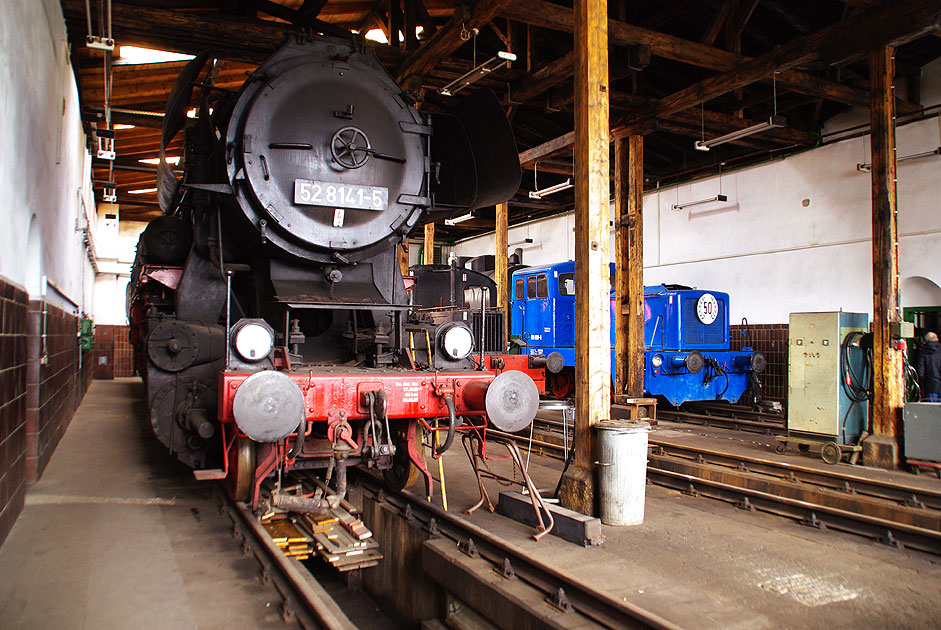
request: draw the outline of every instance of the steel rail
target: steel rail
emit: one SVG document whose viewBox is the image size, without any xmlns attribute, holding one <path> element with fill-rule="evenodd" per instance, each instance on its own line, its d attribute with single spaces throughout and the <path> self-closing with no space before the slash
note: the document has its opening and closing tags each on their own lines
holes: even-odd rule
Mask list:
<svg viewBox="0 0 941 630">
<path fill-rule="evenodd" d="M 671 410 L 658 410 L 658 419 L 667 421 L 710 426 L 726 427 L 735 430 L 741 430 L 761 433 L 770 435 L 785 434 L 786 430 L 783 419 L 778 418 L 777 422 L 751 420 L 707 414 L 703 414 Z"/>
<path fill-rule="evenodd" d="M 912 548 L 941 556 L 941 532 L 926 529 L 796 499 L 789 498 L 711 480 L 707 480 L 694 475 L 652 468 L 648 468 L 647 474 L 651 482 L 678 490 L 693 496 L 704 496 L 736 504 L 739 508 L 751 511 L 759 510 L 794 519 L 808 526 L 824 530 L 830 528 L 865 536 L 899 548 Z"/>
<path fill-rule="evenodd" d="M 221 503 L 220 509 L 226 513 L 233 522 L 233 535 L 242 545 L 243 555 L 254 555 L 261 566 L 260 579 L 265 583 L 271 582 L 284 600 L 279 611 L 285 622 L 297 621 L 301 626 L 308 629 L 353 630 L 358 629 L 342 611 L 329 595 L 312 582 L 307 571 L 298 560 L 286 557 L 274 542 L 246 505 L 231 501 L 223 489 L 218 491 Z"/>
<path fill-rule="evenodd" d="M 696 446 L 683 445 L 651 437 L 648 443 L 659 448 L 663 455 L 692 459 L 700 463 L 707 463 L 780 478 L 788 481 L 809 484 L 850 494 L 860 494 L 915 507 L 923 507 L 933 510 L 941 510 L 941 490 L 914 487 L 890 481 L 871 479 L 836 469 L 825 470 L 783 462 L 736 454 L 732 454 Z"/>
<path fill-rule="evenodd" d="M 784 413 L 765 412 L 730 404 L 719 402 L 700 401 L 686 403 L 683 410 L 692 413 L 711 416 L 715 414 L 721 417 L 751 419 L 764 422 L 784 422 L 785 418 Z"/>
<path fill-rule="evenodd" d="M 679 626 L 633 604 L 619 600 L 571 577 L 551 566 L 526 554 L 514 546 L 484 529 L 407 492 L 390 491 L 369 474 L 360 474 L 356 477 L 363 488 L 374 500 L 397 509 L 403 517 L 420 523 L 433 535 L 444 536 L 462 545 L 472 540 L 478 554 L 499 570 L 508 558 L 516 577 L 545 594 L 547 600 L 558 594 L 560 588 L 572 608 L 588 620 L 607 628 L 642 628 L 662 630 L 681 630 Z"/>
</svg>

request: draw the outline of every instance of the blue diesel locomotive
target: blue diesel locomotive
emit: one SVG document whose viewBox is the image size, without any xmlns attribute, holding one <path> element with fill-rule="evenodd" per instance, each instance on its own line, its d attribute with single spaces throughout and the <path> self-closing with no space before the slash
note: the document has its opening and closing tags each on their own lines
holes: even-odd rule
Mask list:
<svg viewBox="0 0 941 630">
<path fill-rule="evenodd" d="M 738 402 L 756 376 L 766 367 L 763 355 L 747 347 L 740 351 L 730 351 L 729 299 L 726 293 L 701 290 L 675 285 L 645 286 L 645 389 L 648 395 L 659 396 L 676 406 L 688 401 L 726 400 L 733 403 Z M 512 274 L 511 336 L 521 340 L 523 353 L 547 355 L 556 351 L 563 357 L 565 368 L 547 382 L 547 389 L 560 399 L 572 394 L 574 387 L 575 340 L 575 293 L 574 260 L 550 265 L 520 269 Z M 611 329 L 611 360 L 614 373 L 614 325 Z M 613 318 L 615 294 L 612 283 L 611 300 Z M 613 284 L 615 271 L 612 263 L 611 274 Z"/>
</svg>

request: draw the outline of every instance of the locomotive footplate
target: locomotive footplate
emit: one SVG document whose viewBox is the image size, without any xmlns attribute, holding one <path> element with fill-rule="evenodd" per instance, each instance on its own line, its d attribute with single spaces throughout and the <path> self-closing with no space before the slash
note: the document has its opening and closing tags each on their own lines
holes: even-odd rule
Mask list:
<svg viewBox="0 0 941 630">
<path fill-rule="evenodd" d="M 418 472 L 424 476 L 427 496 L 432 496 L 432 477 L 417 447 L 421 439 L 421 427 L 426 433 L 445 432 L 433 456 L 437 460 L 453 443 L 456 433 L 474 431 L 485 435 L 488 422 L 503 431 L 516 431 L 529 425 L 535 416 L 540 394 L 545 391 L 543 368 L 531 367 L 527 356 L 485 356 L 486 370 L 420 371 L 405 369 L 352 368 L 343 366 L 296 366 L 288 372 L 271 370 L 252 373 L 221 372 L 218 411 L 226 450 L 225 461 L 235 463 L 230 451 L 237 438 L 252 443 L 255 456 L 251 466 L 251 489 L 242 481 L 233 496 L 250 494 L 253 507 L 258 507 L 260 482 L 278 470 L 326 468 L 328 477 L 333 474 L 338 496 L 344 496 L 347 465 L 356 465 L 383 470 L 391 487 L 404 487 Z M 236 463 L 233 470 L 226 470 L 226 475 L 234 478 L 240 472 Z"/>
<path fill-rule="evenodd" d="M 450 414 L 446 400 L 449 395 L 454 402 L 454 412 L 461 416 L 484 416 L 488 411 L 484 394 L 497 376 L 511 372 L 526 373 L 536 386 L 538 395 L 546 392 L 542 369 L 528 369 L 525 356 L 511 355 L 486 358 L 503 360 L 505 370 L 434 372 L 417 372 L 405 369 L 382 369 L 310 366 L 307 370 L 301 366 L 284 373 L 297 385 L 303 395 L 305 420 L 309 423 L 330 421 L 332 415 L 350 421 L 369 419 L 368 393 L 385 392 L 385 416 L 391 420 L 446 417 Z M 220 373 L 219 420 L 224 423 L 235 423 L 236 419 L 233 409 L 233 401 L 239 388 L 252 373 Z M 505 397 L 510 398 L 517 392 L 508 392 Z"/>
</svg>

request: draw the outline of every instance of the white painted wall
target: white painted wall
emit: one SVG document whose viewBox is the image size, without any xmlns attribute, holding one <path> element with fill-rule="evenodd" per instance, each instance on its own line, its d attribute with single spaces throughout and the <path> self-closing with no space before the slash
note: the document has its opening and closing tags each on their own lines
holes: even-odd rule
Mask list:
<svg viewBox="0 0 941 630">
<path fill-rule="evenodd" d="M 97 324 L 127 325 L 126 306 L 126 289 L 139 238 L 147 223 L 139 221 L 120 221 L 117 231 L 113 233 L 100 229 L 96 233 L 96 247 L 99 272 L 95 278 L 94 317 Z M 119 213 L 119 208 L 110 204 L 100 204 L 98 211 L 99 221 L 103 220 L 104 213 Z"/>
<path fill-rule="evenodd" d="M 855 169 L 857 164 L 869 162 L 869 136 L 841 141 L 783 159 L 648 193 L 644 199 L 644 255 L 646 284 L 678 283 L 724 291 L 731 294 L 731 321 L 747 317 L 750 323 L 786 323 L 790 312 L 844 309 L 871 313 L 871 178 Z M 898 164 L 899 251 L 903 306 L 941 306 L 941 156 Z M 524 263 L 534 265 L 574 258 L 573 214 L 510 229 L 509 243 L 531 236 L 535 246 L 524 252 Z M 897 130 L 898 157 L 937 149 L 941 144 L 941 121 L 935 118 L 900 126 Z M 923 73 L 925 106 L 941 103 L 941 61 L 935 61 Z M 454 251 L 464 257 L 493 252 L 493 234 L 456 244 Z M 712 197 L 721 192 L 729 197 L 728 203 L 713 203 L 675 211 L 672 204 Z M 850 112 L 828 126 L 836 129 L 868 120 L 858 112 Z"/>
<path fill-rule="evenodd" d="M 92 297 L 93 271 L 85 253 L 81 230 L 84 210 L 93 221 L 93 199 L 90 186 L 90 157 L 85 147 L 85 136 L 82 130 L 76 86 L 69 62 L 65 25 L 58 0 L 4 0 L 0 5 L 0 100 L 0 187 L 4 198 L 0 210 L 0 276 L 27 289 L 35 300 L 43 291 L 40 280 L 43 274 L 71 300 L 88 312 Z M 48 299 L 71 311 L 76 310 L 49 288 Z"/>
</svg>

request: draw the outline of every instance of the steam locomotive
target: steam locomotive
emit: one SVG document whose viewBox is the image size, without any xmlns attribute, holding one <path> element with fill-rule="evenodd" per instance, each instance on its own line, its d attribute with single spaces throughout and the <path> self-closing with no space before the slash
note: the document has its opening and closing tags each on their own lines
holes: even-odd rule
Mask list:
<svg viewBox="0 0 941 630">
<path fill-rule="evenodd" d="M 336 493 L 329 499 L 280 494 L 265 498 L 274 504 L 318 511 L 345 494 L 348 465 L 380 469 L 391 486 L 404 487 L 421 472 L 430 495 L 431 482 L 420 444 L 423 431 L 436 436 L 435 458 L 449 448 L 457 431 L 485 431 L 488 421 L 502 430 L 517 431 L 531 423 L 546 383 L 541 358 L 483 352 L 464 321 L 412 322 L 396 251 L 420 220 L 438 220 L 506 200 L 517 191 L 521 175 L 515 141 L 502 107 L 492 91 L 476 91 L 447 112 L 424 115 L 393 81 L 362 41 L 309 36 L 288 43 L 250 75 L 238 93 L 209 86 L 208 55 L 197 56 L 183 71 L 168 101 L 160 153 L 183 128 L 194 90 L 199 90 L 198 118 L 186 128 L 182 182 L 163 159 L 158 168 L 158 196 L 165 215 L 151 222 L 141 236 L 128 290 L 128 311 L 137 365 L 145 383 L 151 426 L 162 443 L 200 479 L 226 479 L 231 496 L 258 506 L 264 479 L 292 468 L 326 469 Z"/>
</svg>

